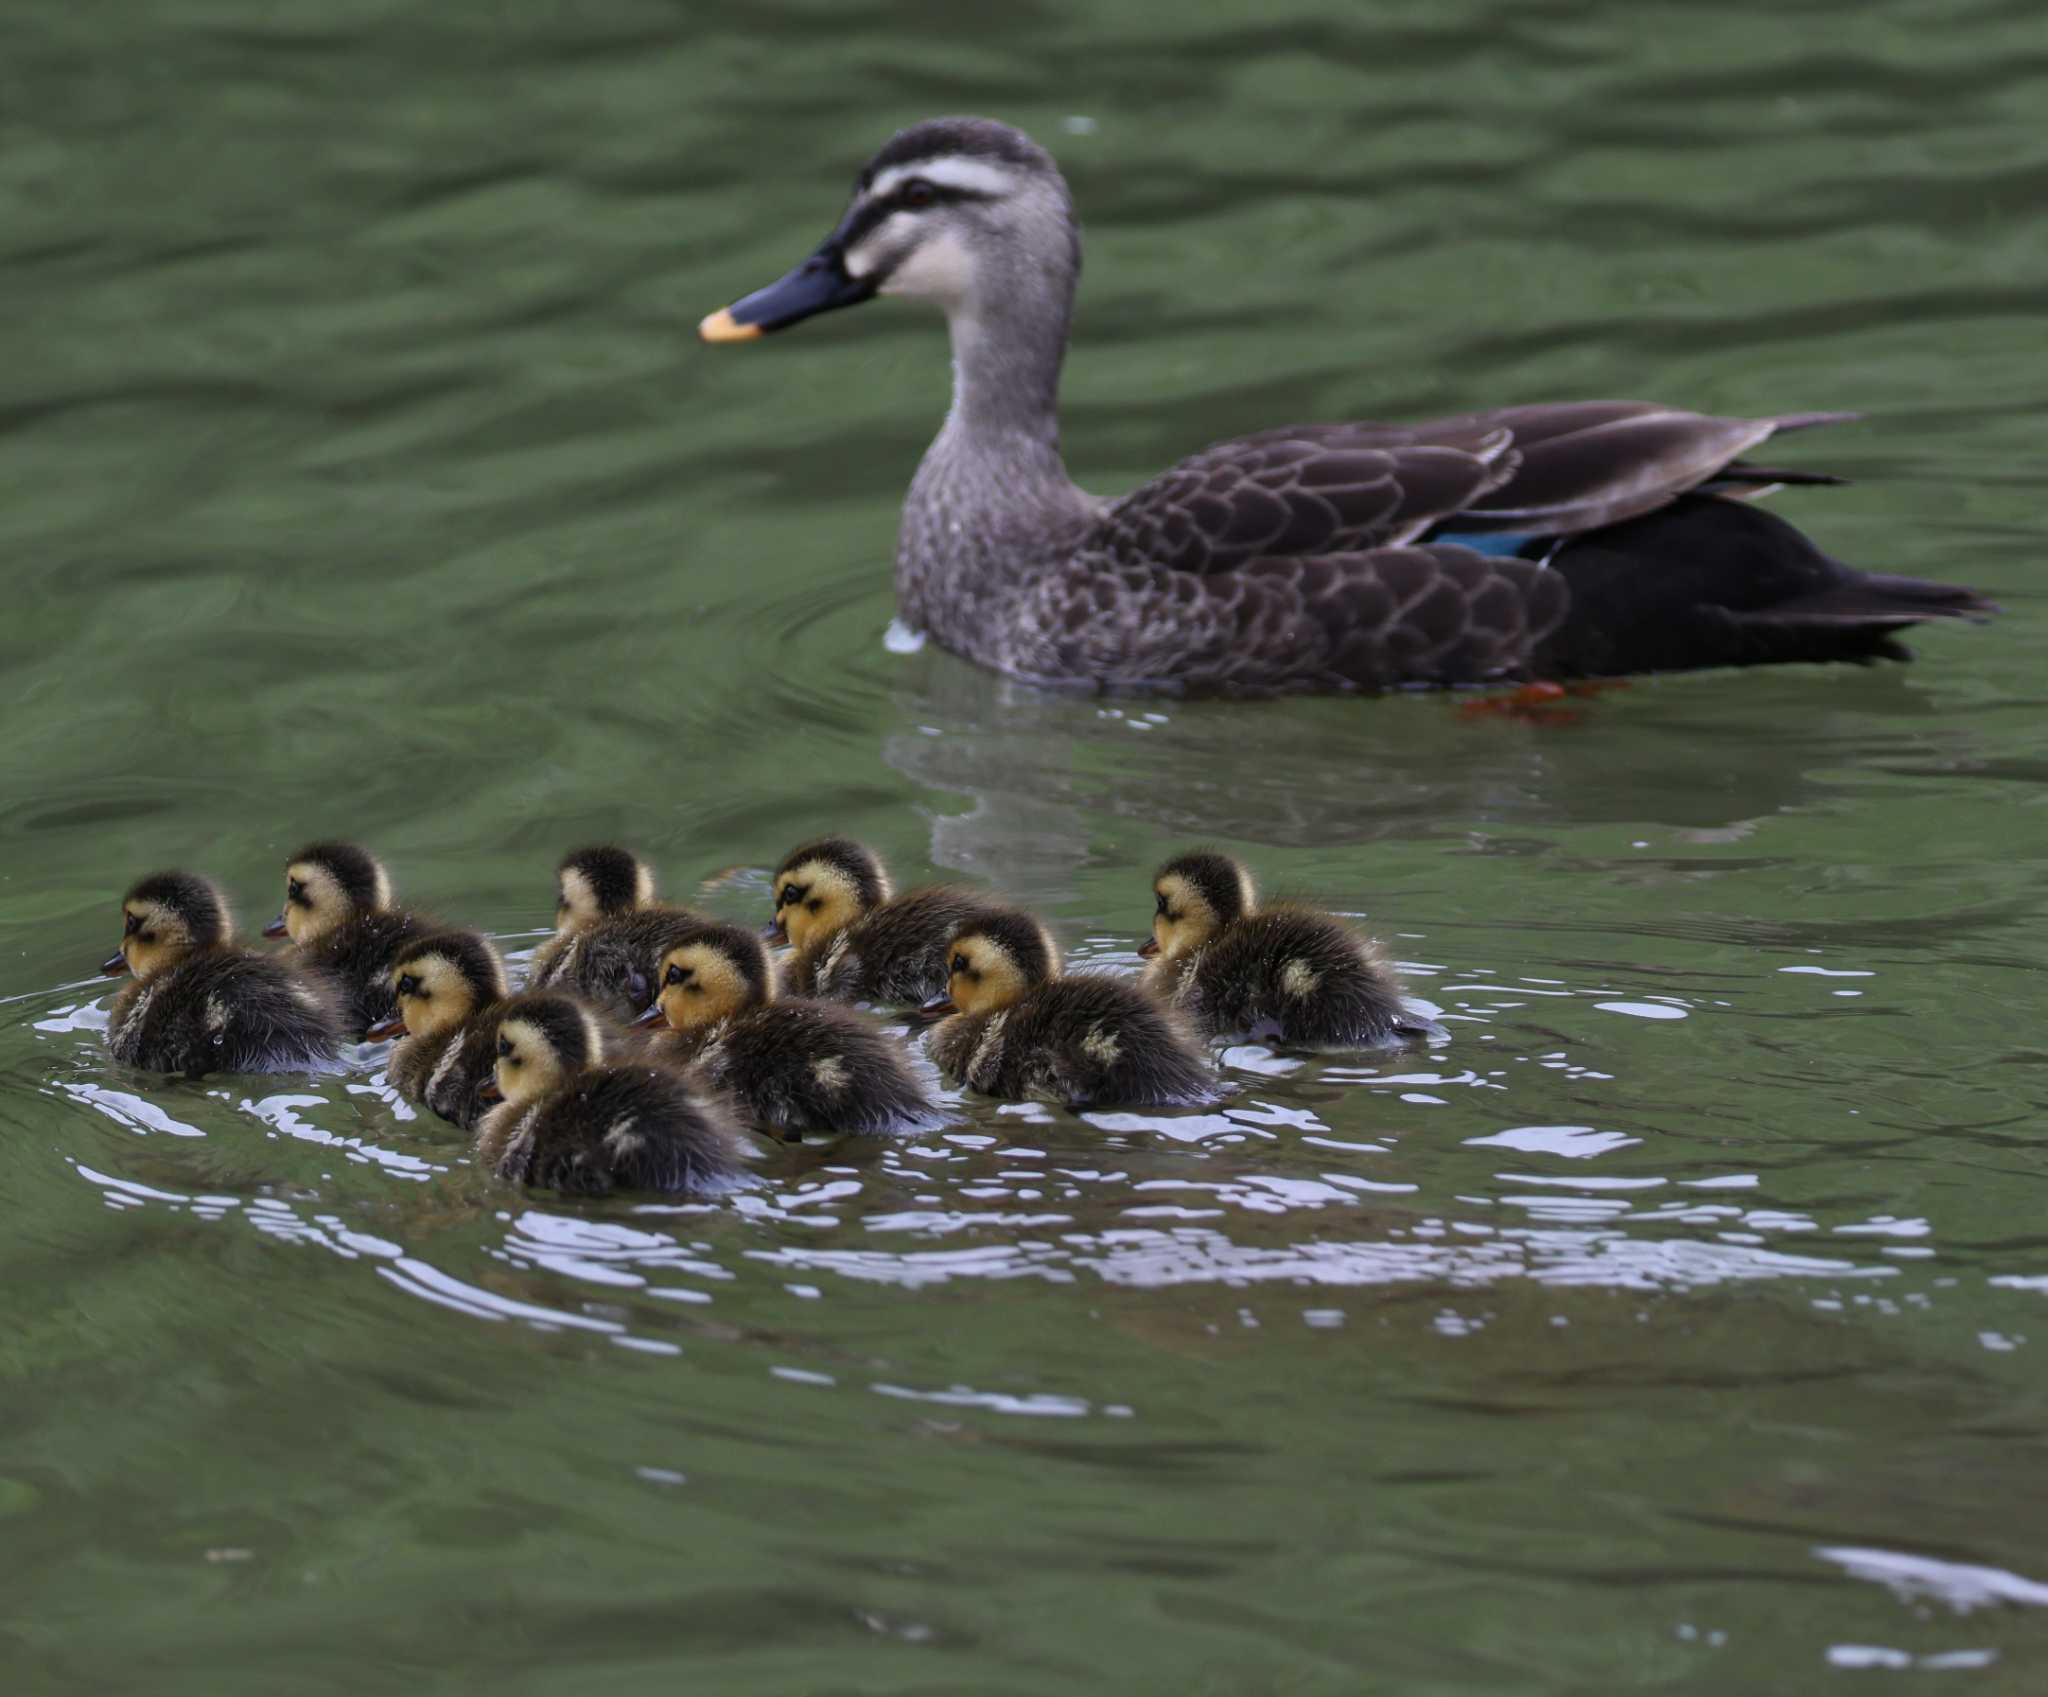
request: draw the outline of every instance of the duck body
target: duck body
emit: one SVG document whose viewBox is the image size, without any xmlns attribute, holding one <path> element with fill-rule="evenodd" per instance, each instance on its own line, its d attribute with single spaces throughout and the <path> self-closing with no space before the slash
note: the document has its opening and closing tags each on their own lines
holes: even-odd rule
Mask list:
<svg viewBox="0 0 2048 1697">
<path fill-rule="evenodd" d="M 478 1142 L 479 1156 L 500 1179 L 590 1197 L 632 1190 L 706 1197 L 724 1194 L 745 1184 L 748 1149 L 729 1121 L 677 1072 L 663 1065 L 599 1065 L 582 1070 L 559 1090 L 531 1104 L 502 1103 L 485 1117 Z"/>
<path fill-rule="evenodd" d="M 258 1073 L 330 1070 L 338 1060 L 342 1035 L 334 988 L 286 961 L 229 945 L 199 951 L 158 973 L 125 985 L 112 1003 L 107 1033 L 108 1048 L 116 1060 L 143 1070 L 196 1078 L 212 1072 Z"/>
<path fill-rule="evenodd" d="M 536 977 L 532 987 L 566 991 L 584 999 L 603 1016 L 622 1026 L 640 1013 L 651 999 L 659 960 L 676 938 L 705 923 L 704 916 L 679 908 L 655 907 L 606 919 L 568 938 L 547 964 L 546 977 Z"/>
<path fill-rule="evenodd" d="M 452 1030 L 427 1037 L 406 1037 L 396 1044 L 386 1071 L 391 1084 L 406 1100 L 426 1106 L 438 1116 L 468 1131 L 476 1131 L 488 1107 L 482 1093 L 493 1077 L 499 1012 L 495 1006 L 478 1009 Z"/>
<path fill-rule="evenodd" d="M 1436 1028 L 1403 1006 L 1399 976 L 1371 942 L 1330 916 L 1305 909 L 1268 907 L 1223 927 L 1213 938 L 1180 957 L 1156 961 L 1146 981 L 1167 1003 L 1184 1013 L 1203 1037 L 1243 1036 L 1292 1048 L 1367 1047 L 1430 1034 Z"/>
<path fill-rule="evenodd" d="M 1173 1014 L 1127 980 L 1093 974 L 1046 981 L 1000 1011 L 955 1013 L 930 1033 L 930 1052 L 944 1074 L 970 1089 L 1002 1099 L 1047 1099 L 1072 1107 L 1200 1106 L 1218 1099 L 1216 1078 Z"/>
<path fill-rule="evenodd" d="M 783 982 L 791 994 L 845 1002 L 866 1002 L 886 1007 L 916 1007 L 942 991 L 947 981 L 947 948 L 956 930 L 991 904 L 986 893 L 966 886 L 938 885 L 912 889 L 878 907 L 808 949 L 794 951 L 782 965 Z"/>
<path fill-rule="evenodd" d="M 656 1053 L 690 1063 L 705 1082 L 726 1094 L 748 1120 L 789 1136 L 809 1131 L 878 1135 L 925 1131 L 943 1123 L 943 1115 L 896 1045 L 848 1009 L 812 999 L 777 997 L 694 1033 L 674 1032 L 662 1040 Z"/>
<path fill-rule="evenodd" d="M 839 227 L 801 268 L 703 321 L 705 340 L 745 339 L 884 294 L 933 303 L 947 314 L 953 344 L 954 404 L 915 474 L 903 510 L 894 576 L 900 617 L 956 653 L 1011 676 L 1046 685 L 1254 694 L 1385 689 L 1786 661 L 1902 659 L 1898 631 L 1926 620 L 1987 617 L 1997 608 L 1968 589 L 1856 571 L 1828 558 L 1790 526 L 1744 516 L 1746 500 L 1778 484 L 1838 480 L 1761 464 L 1750 456 L 1776 434 L 1847 417 L 1813 412 L 1726 419 L 1633 400 L 1511 406 L 1411 425 L 1358 422 L 1287 427 L 1216 443 L 1117 500 L 1076 487 L 1060 456 L 1057 403 L 1081 250 L 1070 192 L 1051 156 L 1022 133 L 984 119 L 943 119 L 901 131 L 867 165 Z M 1645 522 L 1683 500 L 1690 503 L 1667 524 Z"/>
</svg>

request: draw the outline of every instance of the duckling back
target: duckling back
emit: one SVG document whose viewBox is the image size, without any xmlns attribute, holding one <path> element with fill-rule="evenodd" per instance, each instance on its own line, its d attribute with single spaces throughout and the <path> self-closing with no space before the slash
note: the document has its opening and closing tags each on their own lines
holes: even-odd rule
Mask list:
<svg viewBox="0 0 2048 1697">
<path fill-rule="evenodd" d="M 129 983 L 118 993 L 110 1013 L 106 1042 L 116 1060 L 145 1070 L 196 1077 L 212 1072 L 275 1072 L 325 1070 L 336 1064 L 343 1037 L 335 987 L 279 958 L 228 948 L 203 951 L 146 980 Z"/>
<path fill-rule="evenodd" d="M 916 888 L 866 913 L 810 949 L 793 955 L 783 965 L 783 981 L 792 994 L 846 1002 L 863 1001 L 889 1007 L 916 1007 L 945 991 L 949 944 L 961 928 L 996 905 L 986 893 L 967 886 L 941 885 Z"/>
<path fill-rule="evenodd" d="M 398 1008 L 389 973 L 401 950 L 441 927 L 426 917 L 402 908 L 358 913 L 308 943 L 294 945 L 290 953 L 307 967 L 330 977 L 339 987 L 341 1020 L 349 1041 L 359 1041 L 372 1026 L 390 1020 Z"/>
<path fill-rule="evenodd" d="M 1214 1074 L 1174 1014 L 1130 981 L 1092 974 L 1047 981 L 1008 1008 L 991 1013 L 953 1016 L 934 1032 L 931 1052 L 943 1071 L 980 1093 L 1008 1099 L 1047 1098 L 1076 1108 L 1098 1106 L 1191 1106 L 1215 1101 L 1218 1091 Z"/>
<path fill-rule="evenodd" d="M 709 922 L 705 916 L 680 908 L 649 908 L 604 920 L 571 938 L 544 965 L 529 988 L 559 990 L 581 996 L 608 1019 L 623 1024 L 638 1015 L 653 999 L 655 978 L 662 954 L 682 935 Z"/>
<path fill-rule="evenodd" d="M 760 1005 L 709 1028 L 694 1053 L 695 1067 L 710 1084 L 727 1093 L 750 1120 L 788 1134 L 815 1131 L 855 1134 L 887 1134 L 926 1130 L 943 1122 L 942 1114 L 898 1047 L 880 1032 L 846 1009 L 814 1000 L 791 997 Z M 682 1033 L 669 1039 L 682 1045 Z"/>
<path fill-rule="evenodd" d="M 578 1195 L 607 1195 L 620 1190 L 705 1196 L 722 1194 L 743 1185 L 751 1149 L 717 1104 L 694 1089 L 680 1074 L 664 1066 L 599 1066 L 578 1073 L 565 1087 L 531 1106 L 504 1105 L 484 1120 L 478 1151 L 501 1179 Z"/>
<path fill-rule="evenodd" d="M 1368 1046 L 1429 1033 L 1429 1024 L 1403 1007 L 1399 976 L 1374 943 L 1335 918 L 1309 909 L 1268 907 L 1223 927 L 1212 939 L 1177 959 L 1157 963 L 1147 982 L 1206 1036 L 1240 1035 L 1302 1048 Z"/>
</svg>

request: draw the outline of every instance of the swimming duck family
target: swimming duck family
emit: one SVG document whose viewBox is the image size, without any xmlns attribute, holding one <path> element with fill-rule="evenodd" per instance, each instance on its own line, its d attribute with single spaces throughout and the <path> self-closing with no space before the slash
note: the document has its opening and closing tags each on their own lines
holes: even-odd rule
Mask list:
<svg viewBox="0 0 2048 1697">
<path fill-rule="evenodd" d="M 1729 419 L 1636 400 L 1513 405 L 1412 425 L 1361 423 L 1292 425 L 1213 444 L 1119 499 L 1095 497 L 1072 482 L 1059 449 L 1057 397 L 1080 261 L 1079 228 L 1069 187 L 1050 154 L 1020 131 L 983 118 L 919 122 L 890 139 L 859 173 L 846 213 L 816 252 L 784 277 L 703 319 L 705 341 L 742 341 L 884 295 L 936 305 L 949 321 L 954 401 L 904 500 L 894 572 L 899 617 L 967 659 L 1014 677 L 1049 684 L 1248 693 L 1436 686 L 1781 662 L 1909 659 L 1898 635 L 1923 621 L 1985 618 L 1998 609 L 1966 588 L 1855 570 L 1825 555 L 1795 528 L 1750 503 L 1775 485 L 1839 480 L 1754 458 L 1775 436 L 1848 417 L 1808 411 Z"/>
<path fill-rule="evenodd" d="M 183 871 L 166 871 L 142 878 L 123 895 L 121 947 L 101 967 L 107 975 L 133 975 L 110 1009 L 106 1042 L 115 1060 L 141 1069 L 196 1078 L 212 1072 L 272 1072 L 324 1070 L 337 1060 L 342 1040 L 341 1000 L 332 981 L 275 956 L 259 954 L 234 945 L 227 900 L 209 879 Z"/>
<path fill-rule="evenodd" d="M 665 1053 L 693 1066 L 709 1084 L 729 1094 L 753 1122 L 793 1136 L 808 1131 L 878 1134 L 932 1129 L 943 1120 L 939 1110 L 898 1049 L 879 1030 L 843 1007 L 814 999 L 777 996 L 769 956 L 761 938 L 742 926 L 713 922 L 677 937 L 660 960 L 657 996 L 640 1023 L 670 1032 Z"/>
</svg>

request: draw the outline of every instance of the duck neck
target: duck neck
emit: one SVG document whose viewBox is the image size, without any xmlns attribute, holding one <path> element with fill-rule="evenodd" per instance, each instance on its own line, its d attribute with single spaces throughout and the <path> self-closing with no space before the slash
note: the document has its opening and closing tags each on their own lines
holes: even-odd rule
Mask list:
<svg viewBox="0 0 2048 1697">
<path fill-rule="evenodd" d="M 1067 302 L 1047 299 L 965 303 L 948 316 L 953 360 L 953 401 L 939 440 L 984 457 L 999 459 L 1010 473 L 1036 471 L 1063 484 L 1067 479 L 1059 448 L 1058 391 L 1068 332 Z"/>
</svg>

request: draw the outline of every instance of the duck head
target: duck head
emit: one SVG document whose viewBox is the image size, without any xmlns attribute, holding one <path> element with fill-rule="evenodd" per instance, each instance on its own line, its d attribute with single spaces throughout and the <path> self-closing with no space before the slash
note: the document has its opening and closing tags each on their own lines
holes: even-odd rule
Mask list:
<svg viewBox="0 0 2048 1697">
<path fill-rule="evenodd" d="M 392 966 L 391 979 L 397 1002 L 397 1014 L 364 1033 L 370 1042 L 405 1035 L 417 1038 L 434 1038 L 456 1029 L 478 1009 L 503 999 L 508 991 L 504 969 L 498 954 L 482 936 L 472 932 L 452 932 L 423 939 L 407 947 Z"/>
<path fill-rule="evenodd" d="M 810 950 L 892 897 L 892 884 L 880 860 L 863 845 L 843 837 L 827 837 L 800 846 L 784 857 L 772 880 L 772 920 L 762 935 L 771 943 L 793 945 L 799 953 Z"/>
<path fill-rule="evenodd" d="M 563 858 L 556 869 L 557 897 L 555 928 L 558 937 L 584 931 L 601 921 L 642 910 L 655 903 L 655 884 L 652 869 L 628 850 L 614 845 L 594 845 L 574 850 Z"/>
<path fill-rule="evenodd" d="M 949 949 L 947 992 L 920 1008 L 914 1017 L 918 1023 L 934 1023 L 956 1014 L 979 1014 L 999 1012 L 1060 974 L 1059 950 L 1047 929 L 1032 916 L 1019 910 L 1001 910 L 980 917 L 956 934 Z"/>
<path fill-rule="evenodd" d="M 290 858 L 285 873 L 285 902 L 280 912 L 264 929 L 264 937 L 288 937 L 294 944 L 306 946 L 360 915 L 387 911 L 393 900 L 391 881 L 382 863 L 362 847 L 349 842 L 329 841 L 309 845 Z"/>
<path fill-rule="evenodd" d="M 1256 895 L 1248 868 L 1230 856 L 1215 851 L 1195 851 L 1171 858 L 1154 876 L 1155 905 L 1151 940 L 1139 948 L 1140 956 L 1173 960 L 1206 943 L 1218 930 L 1252 913 Z"/>
<path fill-rule="evenodd" d="M 774 995 L 773 975 L 764 941 L 744 926 L 709 923 L 684 935 L 663 955 L 657 977 L 656 999 L 635 1024 L 644 1027 L 665 1026 L 679 1032 L 695 1032 L 730 1016 L 767 1003 Z"/>
<path fill-rule="evenodd" d="M 102 963 L 101 971 L 111 977 L 130 973 L 145 980 L 175 965 L 194 952 L 226 944 L 232 929 L 226 901 L 216 884 L 199 875 L 178 871 L 151 874 L 134 885 L 121 901 L 123 933 L 119 950 Z"/>
<path fill-rule="evenodd" d="M 500 1021 L 493 1080 L 478 1093 L 482 1099 L 519 1105 L 538 1100 L 565 1086 L 581 1070 L 598 1064 L 603 1058 L 603 1041 L 595 1019 L 581 1003 L 568 996 L 545 992 L 521 996 L 506 1004 Z"/>
</svg>

